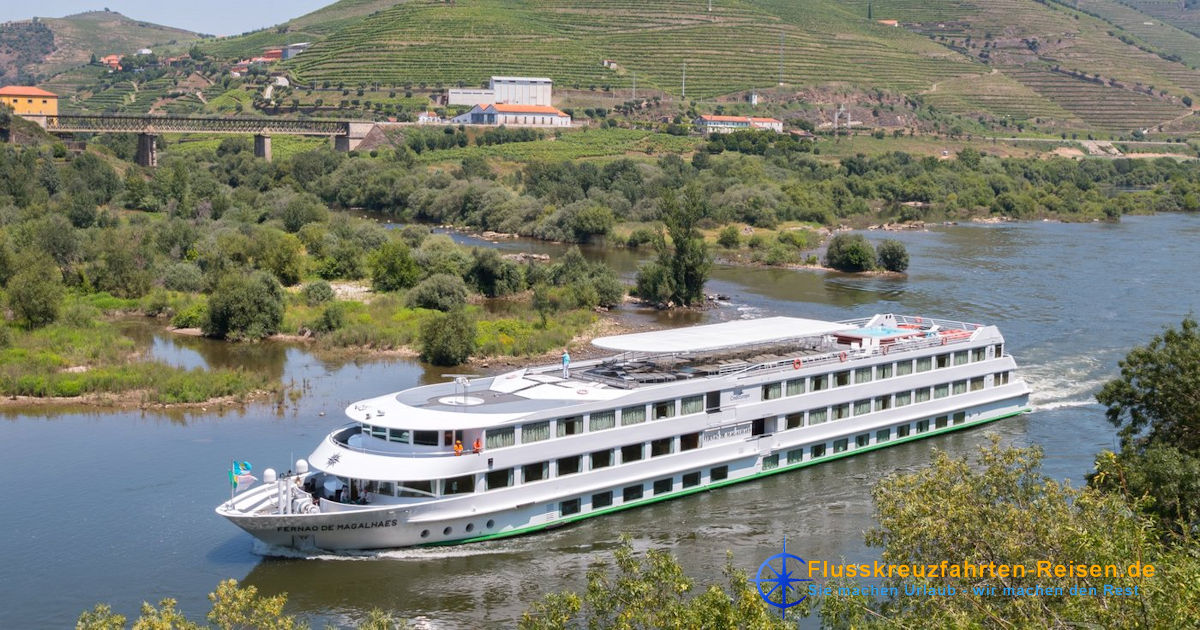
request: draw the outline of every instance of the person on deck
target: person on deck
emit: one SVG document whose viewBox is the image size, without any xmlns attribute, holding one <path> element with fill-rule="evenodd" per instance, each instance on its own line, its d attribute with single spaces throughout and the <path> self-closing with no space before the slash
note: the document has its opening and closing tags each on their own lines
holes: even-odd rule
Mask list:
<svg viewBox="0 0 1200 630">
<path fill-rule="evenodd" d="M 569 363 L 570 365 L 570 356 L 568 350 L 564 347 L 562 354 L 562 376 L 565 380 L 570 378 Z"/>
<path fill-rule="evenodd" d="M 481 438 L 476 437 L 473 443 L 473 452 L 476 454 L 480 454 L 483 448 L 483 444 Z"/>
<path fill-rule="evenodd" d="M 456 456 L 461 456 L 463 452 L 463 445 L 460 440 L 456 440 L 454 447 L 454 451 Z"/>
</svg>

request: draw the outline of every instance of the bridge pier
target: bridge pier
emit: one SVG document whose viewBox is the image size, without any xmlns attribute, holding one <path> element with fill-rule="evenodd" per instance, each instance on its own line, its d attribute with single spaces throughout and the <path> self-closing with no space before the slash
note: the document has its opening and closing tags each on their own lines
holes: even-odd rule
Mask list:
<svg viewBox="0 0 1200 630">
<path fill-rule="evenodd" d="M 156 135 L 151 133 L 138 133 L 137 146 L 135 161 L 139 166 L 148 167 L 157 167 Z"/>
<path fill-rule="evenodd" d="M 267 134 L 256 134 L 254 137 L 254 153 L 256 157 L 264 159 L 268 162 L 272 161 L 272 151 L 271 136 Z"/>
</svg>

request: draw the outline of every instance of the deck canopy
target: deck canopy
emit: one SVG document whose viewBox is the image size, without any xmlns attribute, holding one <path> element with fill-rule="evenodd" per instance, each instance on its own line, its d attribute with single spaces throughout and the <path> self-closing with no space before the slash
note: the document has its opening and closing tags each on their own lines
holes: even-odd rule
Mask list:
<svg viewBox="0 0 1200 630">
<path fill-rule="evenodd" d="M 599 348 L 623 352 L 668 353 L 703 352 L 745 346 L 778 342 L 807 337 L 819 336 L 856 328 L 849 324 L 794 317 L 769 317 L 760 319 L 738 320 L 715 324 L 595 338 L 592 343 Z"/>
</svg>

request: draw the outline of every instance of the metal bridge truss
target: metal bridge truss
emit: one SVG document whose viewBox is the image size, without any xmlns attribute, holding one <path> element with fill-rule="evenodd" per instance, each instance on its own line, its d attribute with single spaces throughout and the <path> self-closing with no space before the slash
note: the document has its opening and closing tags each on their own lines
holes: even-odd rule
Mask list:
<svg viewBox="0 0 1200 630">
<path fill-rule="evenodd" d="M 346 121 L 285 119 L 281 118 L 237 118 L 170 116 L 102 115 L 64 115 L 45 116 L 45 129 L 50 132 L 104 132 L 152 134 L 173 133 L 222 133 L 268 135 L 350 136 L 350 123 Z"/>
</svg>

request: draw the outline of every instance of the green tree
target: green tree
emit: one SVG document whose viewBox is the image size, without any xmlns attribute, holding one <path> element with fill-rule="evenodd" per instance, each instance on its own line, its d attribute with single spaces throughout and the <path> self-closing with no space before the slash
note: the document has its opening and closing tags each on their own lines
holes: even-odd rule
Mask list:
<svg viewBox="0 0 1200 630">
<path fill-rule="evenodd" d="M 301 289 L 300 294 L 305 303 L 310 306 L 318 305 L 332 300 L 336 297 L 335 293 L 329 283 L 323 280 L 318 280 L 307 284 Z"/>
<path fill-rule="evenodd" d="M 899 241 L 892 239 L 886 239 L 880 243 L 876 251 L 878 266 L 889 271 L 896 272 L 905 272 L 909 265 L 909 255 L 904 245 Z"/>
<path fill-rule="evenodd" d="M 284 308 L 283 292 L 278 282 L 270 275 L 259 270 L 250 274 L 235 273 L 225 276 L 218 284 L 209 299 L 207 318 L 202 328 L 205 335 L 219 338 L 242 339 L 256 339 L 265 337 L 277 332 L 282 321 Z"/>
<path fill-rule="evenodd" d="M 657 259 L 639 269 L 636 280 L 638 293 L 642 298 L 662 303 L 671 302 L 683 306 L 690 306 L 704 301 L 703 288 L 711 269 L 712 259 L 697 224 L 706 212 L 698 189 L 688 188 L 681 202 L 672 190 L 665 192 L 660 200 L 660 210 L 672 244 L 669 248 L 661 235 L 656 239 Z"/>
<path fill-rule="evenodd" d="M 17 321 L 29 328 L 41 327 L 57 320 L 64 296 L 62 276 L 58 268 L 47 257 L 30 255 L 23 258 L 18 264 L 20 270 L 9 279 L 7 286 L 7 295 L 8 303 Z"/>
<path fill-rule="evenodd" d="M 447 274 L 434 274 L 411 289 L 406 296 L 406 304 L 411 308 L 423 308 L 447 311 L 462 307 L 466 304 L 468 293 L 467 287 L 460 277 Z"/>
<path fill-rule="evenodd" d="M 875 250 L 862 234 L 838 234 L 832 238 L 827 249 L 825 260 L 826 266 L 842 271 L 851 272 L 858 272 L 870 270 L 874 267 L 876 258 Z"/>
<path fill-rule="evenodd" d="M 717 238 L 717 242 L 721 247 L 729 249 L 735 249 L 739 247 L 741 242 L 740 232 L 736 225 L 728 225 L 720 230 Z"/>
<path fill-rule="evenodd" d="M 306 261 L 301 241 L 294 235 L 271 228 L 259 229 L 252 243 L 251 255 L 255 266 L 273 274 L 278 281 L 287 287 L 297 284 L 303 275 Z"/>
<path fill-rule="evenodd" d="M 462 308 L 456 308 L 444 313 L 438 313 L 427 319 L 421 325 L 419 335 L 420 356 L 422 360 L 438 366 L 454 366 L 466 362 L 475 349 L 477 329 L 475 319 Z"/>
<path fill-rule="evenodd" d="M 389 292 L 414 287 L 420 277 L 420 270 L 408 247 L 403 241 L 393 240 L 385 243 L 368 255 L 368 266 L 370 270 L 373 289 L 377 292 Z"/>
</svg>

